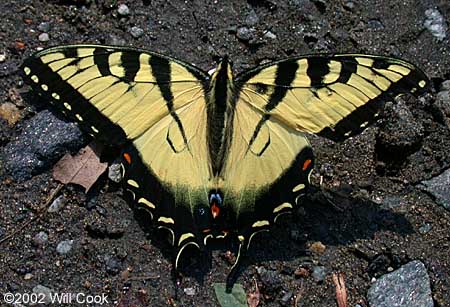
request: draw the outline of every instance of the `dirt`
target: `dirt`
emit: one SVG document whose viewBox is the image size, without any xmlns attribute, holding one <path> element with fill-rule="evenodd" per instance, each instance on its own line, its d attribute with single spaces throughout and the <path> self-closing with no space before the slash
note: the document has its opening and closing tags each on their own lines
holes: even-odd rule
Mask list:
<svg viewBox="0 0 450 307">
<path fill-rule="evenodd" d="M 394 158 L 384 153 L 378 145 L 394 132 L 407 137 L 408 126 L 392 112 L 387 112 L 382 120 L 359 135 L 342 143 L 335 143 L 316 137 L 311 138 L 316 157 L 316 167 L 313 182 L 314 186 L 306 202 L 297 212 L 274 227 L 271 232 L 258 235 L 237 281 L 249 293 L 253 291 L 255 279 L 261 290 L 260 306 L 337 306 L 332 273 L 344 272 L 350 306 L 368 306 L 366 294 L 374 279 L 412 260 L 421 260 L 428 270 L 435 307 L 450 306 L 450 257 L 449 248 L 450 214 L 419 188 L 418 183 L 442 173 L 450 164 L 450 135 L 448 123 L 437 121 L 430 110 L 436 94 L 431 92 L 420 100 L 411 97 L 401 100 L 420 129 L 407 153 Z M 450 79 L 450 55 L 448 39 L 438 40 L 423 26 L 425 9 L 437 8 L 449 24 L 450 6 L 447 1 L 320 1 L 295 0 L 227 1 L 119 1 L 109 0 L 13 1 L 0 2 L 0 53 L 6 55 L 0 70 L 2 102 L 13 100 L 10 90 L 17 88 L 22 94 L 26 92 L 17 70 L 22 60 L 38 48 L 54 45 L 81 43 L 120 44 L 149 49 L 193 63 L 205 70 L 213 68 L 218 58 L 226 54 L 233 60 L 236 73 L 263 62 L 309 53 L 357 52 L 397 56 L 415 63 L 432 79 L 435 91 L 443 80 Z M 230 268 L 229 254 L 224 250 L 213 250 L 206 266 L 203 258 L 195 258 L 183 269 L 183 277 L 177 284 L 172 277 L 172 250 L 164 235 L 150 229 L 142 218 L 134 213 L 122 195 L 122 188 L 104 177 L 96 185 L 93 191 L 86 195 L 80 187 L 70 185 L 62 188 L 64 208 L 56 213 L 46 213 L 23 228 L 19 228 L 32 218 L 58 185 L 48 169 L 28 180 L 17 183 L 2 169 L 0 191 L 0 240 L 14 231 L 19 230 L 12 238 L 0 244 L 0 292 L 29 293 L 39 284 L 58 292 L 107 294 L 109 306 L 218 306 L 212 283 L 224 282 Z M 23 126 L 39 110 L 30 99 L 17 104 L 22 114 L 19 122 L 12 125 L 0 119 L 0 149 L 18 136 Z M 61 255 L 56 250 L 57 244 L 65 240 L 73 240 L 74 244 L 69 254 Z M 310 273 L 318 266 L 325 266 L 325 280 L 317 281 Z M 116 12 L 119 4 L 127 4 L 130 15 L 121 16 Z M 143 29 L 143 35 L 136 38 L 129 34 L 133 25 Z M 42 231 L 48 234 L 48 240 L 41 245 L 35 235 Z M 49 33 L 50 40 L 44 43 L 37 38 L 44 32 Z M 418 230 L 425 225 L 431 226 L 428 232 Z M 73 303 L 63 306 L 81 306 Z"/>
</svg>

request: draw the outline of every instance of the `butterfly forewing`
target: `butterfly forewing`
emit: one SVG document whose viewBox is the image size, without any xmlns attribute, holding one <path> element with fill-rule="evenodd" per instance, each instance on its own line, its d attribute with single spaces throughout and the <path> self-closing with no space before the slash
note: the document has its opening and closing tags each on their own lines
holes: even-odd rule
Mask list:
<svg viewBox="0 0 450 307">
<path fill-rule="evenodd" d="M 267 65 L 245 73 L 237 77 L 237 81 L 241 88 L 241 96 L 247 96 L 246 100 L 255 108 L 268 115 L 279 120 L 292 129 L 299 131 L 318 134 L 334 140 L 342 140 L 358 133 L 371 123 L 378 114 L 382 102 L 391 96 L 403 93 L 411 93 L 418 94 L 428 87 L 429 83 L 425 74 L 408 62 L 401 60 L 387 57 L 351 54 L 329 56 L 311 56 L 281 61 L 275 64 Z"/>
</svg>

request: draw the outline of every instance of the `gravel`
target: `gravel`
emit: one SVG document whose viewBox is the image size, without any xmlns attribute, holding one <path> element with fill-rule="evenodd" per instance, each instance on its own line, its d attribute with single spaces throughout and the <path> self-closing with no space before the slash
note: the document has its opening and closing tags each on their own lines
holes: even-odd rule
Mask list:
<svg viewBox="0 0 450 307">
<path fill-rule="evenodd" d="M 430 283 L 426 268 L 422 262 L 418 261 L 412 261 L 394 272 L 384 275 L 373 283 L 368 292 L 369 307 L 432 307 L 434 306 L 431 294 Z"/>
<path fill-rule="evenodd" d="M 424 190 L 432 195 L 435 199 L 437 203 L 445 208 L 445 209 L 450 210 L 450 169 L 448 169 L 438 176 L 433 178 L 429 180 L 422 181 L 420 186 Z"/>
</svg>

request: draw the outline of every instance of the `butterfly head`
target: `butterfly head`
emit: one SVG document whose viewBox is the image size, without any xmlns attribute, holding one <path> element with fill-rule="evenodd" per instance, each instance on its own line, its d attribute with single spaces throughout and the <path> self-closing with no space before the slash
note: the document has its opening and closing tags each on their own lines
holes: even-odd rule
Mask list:
<svg viewBox="0 0 450 307">
<path fill-rule="evenodd" d="M 224 57 L 220 58 L 216 68 L 212 74 L 212 80 L 231 80 L 233 79 L 232 66 L 232 62 L 230 61 L 228 56 L 222 56 Z"/>
<path fill-rule="evenodd" d="M 211 216 L 215 219 L 219 218 L 221 211 L 223 202 L 222 199 L 221 195 L 218 193 L 212 193 L 209 198 L 210 208 Z"/>
</svg>

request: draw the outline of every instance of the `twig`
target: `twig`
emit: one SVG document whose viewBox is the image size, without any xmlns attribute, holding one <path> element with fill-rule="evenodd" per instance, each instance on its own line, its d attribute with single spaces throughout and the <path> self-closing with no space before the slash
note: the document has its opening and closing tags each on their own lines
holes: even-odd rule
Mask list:
<svg viewBox="0 0 450 307">
<path fill-rule="evenodd" d="M 17 234 L 34 221 L 39 219 L 45 214 L 43 213 L 48 212 L 45 210 L 64 186 L 63 184 L 58 184 L 58 185 L 54 191 L 48 196 L 46 202 L 40 207 L 38 209 L 35 216 L 34 216 L 29 220 L 24 223 L 17 229 L 10 234 L 6 236 L 0 240 L 0 244 L 4 243 Z"/>
<path fill-rule="evenodd" d="M 346 307 L 348 306 L 347 301 L 347 293 L 345 284 L 344 275 L 343 273 L 333 273 L 332 278 L 334 283 L 336 287 L 336 297 L 337 303 L 339 307 Z"/>
</svg>

